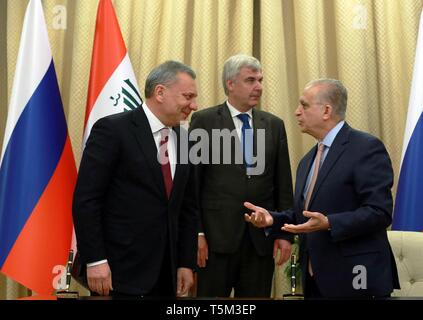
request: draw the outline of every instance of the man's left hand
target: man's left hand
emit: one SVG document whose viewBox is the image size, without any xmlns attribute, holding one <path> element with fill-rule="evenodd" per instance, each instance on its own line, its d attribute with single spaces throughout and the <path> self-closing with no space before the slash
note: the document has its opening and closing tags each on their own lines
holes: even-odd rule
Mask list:
<svg viewBox="0 0 423 320">
<path fill-rule="evenodd" d="M 276 263 L 277 265 L 281 265 L 287 261 L 291 255 L 292 247 L 290 242 L 284 239 L 275 239 L 274 241 L 273 256 L 274 260 L 276 258 L 278 249 L 280 250 L 280 254 L 279 258 Z"/>
<path fill-rule="evenodd" d="M 194 279 L 193 272 L 191 269 L 182 267 L 177 269 L 177 297 L 182 297 L 187 296 L 190 289 L 193 285 L 194 283 Z"/>
<path fill-rule="evenodd" d="M 324 214 L 317 212 L 303 211 L 304 216 L 310 218 L 307 222 L 298 225 L 290 224 L 284 224 L 282 230 L 293 233 L 308 233 L 323 230 L 329 230 L 330 227 L 328 218 Z"/>
</svg>

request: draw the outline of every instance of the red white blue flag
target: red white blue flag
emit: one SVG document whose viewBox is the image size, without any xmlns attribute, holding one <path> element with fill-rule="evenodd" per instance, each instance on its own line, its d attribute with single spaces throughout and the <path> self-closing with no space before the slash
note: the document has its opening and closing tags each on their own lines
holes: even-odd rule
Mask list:
<svg viewBox="0 0 423 320">
<path fill-rule="evenodd" d="M 0 271 L 39 294 L 50 294 L 55 288 L 55 280 L 57 276 L 57 266 L 66 265 L 72 234 L 72 195 L 76 180 L 76 169 L 54 66 L 42 6 L 40 0 L 30 0 L 25 15 L 13 86 L 9 108 L 3 146 L 0 159 Z"/>
<path fill-rule="evenodd" d="M 137 83 L 114 9 L 111 0 L 100 0 L 98 7 L 92 58 L 84 127 L 83 148 L 96 121 L 103 117 L 113 114 L 134 109 L 140 106 L 142 102 Z"/>
<path fill-rule="evenodd" d="M 416 51 L 412 85 L 409 103 L 405 134 L 404 135 L 402 158 L 393 219 L 392 229 L 396 230 L 411 231 L 423 231 L 423 114 L 422 116 L 423 108 L 423 10 L 420 22 Z"/>
</svg>

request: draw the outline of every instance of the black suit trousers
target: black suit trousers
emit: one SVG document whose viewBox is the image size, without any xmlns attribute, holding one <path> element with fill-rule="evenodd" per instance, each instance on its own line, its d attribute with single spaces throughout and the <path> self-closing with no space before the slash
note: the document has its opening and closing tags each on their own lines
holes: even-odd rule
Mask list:
<svg viewBox="0 0 423 320">
<path fill-rule="evenodd" d="M 232 254 L 209 252 L 209 258 L 206 262 L 206 267 L 198 269 L 198 280 L 197 297 L 229 297 L 233 288 L 235 297 L 270 297 L 274 267 L 274 260 L 272 255 L 261 256 L 257 254 L 247 230 L 246 230 L 241 244 L 241 248 Z"/>
</svg>

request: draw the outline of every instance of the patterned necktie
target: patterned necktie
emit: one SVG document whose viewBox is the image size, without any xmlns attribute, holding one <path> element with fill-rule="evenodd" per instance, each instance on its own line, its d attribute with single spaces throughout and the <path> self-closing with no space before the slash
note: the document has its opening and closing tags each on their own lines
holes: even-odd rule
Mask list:
<svg viewBox="0 0 423 320">
<path fill-rule="evenodd" d="M 319 143 L 317 153 L 315 159 L 314 170 L 313 172 L 311 181 L 308 189 L 305 203 L 304 207 L 304 211 L 308 209 L 309 202 L 315 185 L 320 167 L 321 158 L 325 145 L 321 143 Z M 311 263 L 310 257 L 309 256 L 308 263 L 308 270 L 311 276 L 313 276 L 313 269 Z"/>
<path fill-rule="evenodd" d="M 249 115 L 245 113 L 241 113 L 236 116 L 242 121 L 241 136 L 242 147 L 244 158 L 245 163 L 247 168 L 253 166 L 253 131 L 249 123 Z"/>
<path fill-rule="evenodd" d="M 171 192 L 172 191 L 173 183 L 171 172 L 170 162 L 169 161 L 168 150 L 167 146 L 169 138 L 169 128 L 164 127 L 166 128 L 164 128 L 160 130 L 161 138 L 159 150 L 159 157 L 166 190 L 166 193 L 169 200 Z"/>
<path fill-rule="evenodd" d="M 325 145 L 321 143 L 319 143 L 317 153 L 315 159 L 314 166 L 314 170 L 313 172 L 311 181 L 308 189 L 305 202 L 304 209 L 307 210 L 311 197 L 317 178 L 320 167 L 321 158 Z"/>
</svg>

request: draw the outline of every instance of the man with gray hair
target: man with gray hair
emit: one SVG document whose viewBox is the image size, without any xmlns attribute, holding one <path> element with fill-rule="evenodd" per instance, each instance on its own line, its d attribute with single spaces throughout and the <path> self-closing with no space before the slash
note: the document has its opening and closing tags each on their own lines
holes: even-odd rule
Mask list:
<svg viewBox="0 0 423 320">
<path fill-rule="evenodd" d="M 290 257 L 292 236 L 287 233 L 279 235 L 275 241 L 265 236 L 264 231 L 253 227 L 243 220 L 243 202 L 248 200 L 270 207 L 274 210 L 283 210 L 292 206 L 292 185 L 286 133 L 283 121 L 274 115 L 256 109 L 262 94 L 262 69 L 260 63 L 256 58 L 245 55 L 236 55 L 229 58 L 224 65 L 222 78 L 224 90 L 228 98 L 223 104 L 193 113 L 190 132 L 200 128 L 206 131 L 211 138 L 215 131 L 231 133 L 230 147 L 226 149 L 219 143 L 208 142 L 209 160 L 196 167 L 199 179 L 200 221 L 198 232 L 198 280 L 197 295 L 203 297 L 228 297 L 233 289 L 235 297 L 270 297 L 273 273 L 277 251 L 281 251 L 277 263 L 282 264 Z M 240 163 L 236 163 L 236 150 L 243 150 Z M 232 155 L 230 163 L 225 163 L 225 153 L 229 151 Z M 262 170 L 253 170 L 260 162 L 263 166 Z M 258 157 L 257 163 L 252 163 L 253 153 Z M 218 154 L 220 158 L 216 160 L 214 156 Z M 257 150 L 264 150 L 259 155 Z"/>
<path fill-rule="evenodd" d="M 145 89 L 146 101 L 138 109 L 109 116 L 98 120 L 92 130 L 83 154 L 74 195 L 73 214 L 78 247 L 79 260 L 82 264 L 89 288 L 93 294 L 127 298 L 145 296 L 162 297 L 185 296 L 194 283 L 193 270 L 196 266 L 198 213 L 195 198 L 195 180 L 190 166 L 181 162 L 176 147 L 181 135 L 180 121 L 185 120 L 192 111 L 197 109 L 196 99 L 197 93 L 194 70 L 177 61 L 167 61 L 151 71 L 146 80 Z"/>
<path fill-rule="evenodd" d="M 293 208 L 282 212 L 268 211 L 261 206 L 257 206 L 247 202 L 245 206 L 254 212 L 245 215 L 245 219 L 258 227 L 268 227 L 267 232 L 276 235 L 282 231 L 300 235 L 300 252 L 303 286 L 306 298 L 368 298 L 389 296 L 394 288 L 400 288 L 395 261 L 387 237 L 386 229 L 392 222 L 392 196 L 393 172 L 390 158 L 382 142 L 375 137 L 352 128 L 344 121 L 347 104 L 347 90 L 339 80 L 331 79 L 318 79 L 306 85 L 295 113 L 301 131 L 314 137 L 319 142 L 301 160 L 297 169 L 295 195 Z"/>
</svg>

